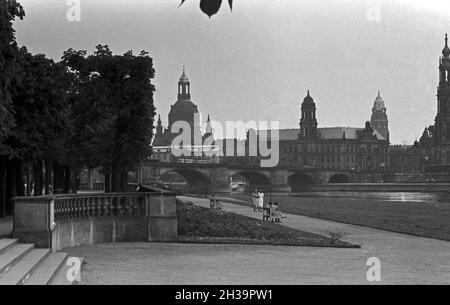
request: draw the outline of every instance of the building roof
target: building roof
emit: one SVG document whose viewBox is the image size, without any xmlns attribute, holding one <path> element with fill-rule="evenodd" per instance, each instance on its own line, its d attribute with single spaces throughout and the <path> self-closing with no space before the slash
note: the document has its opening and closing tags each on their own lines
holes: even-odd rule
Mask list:
<svg viewBox="0 0 450 305">
<path fill-rule="evenodd" d="M 363 131 L 365 128 L 347 127 L 325 127 L 321 128 L 318 128 L 319 139 L 329 140 L 338 139 L 344 139 L 344 132 L 345 134 L 345 139 L 358 139 L 358 132 Z M 298 140 L 300 131 L 300 129 L 279 129 L 279 140 L 282 141 Z M 378 131 L 374 130 L 374 134 L 378 140 L 386 140 Z M 262 138 L 260 135 L 260 139 Z"/>
</svg>

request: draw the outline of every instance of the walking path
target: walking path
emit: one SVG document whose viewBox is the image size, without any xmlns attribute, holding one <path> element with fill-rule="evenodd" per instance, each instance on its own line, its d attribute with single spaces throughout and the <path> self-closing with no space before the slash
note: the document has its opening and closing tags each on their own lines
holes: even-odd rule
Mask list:
<svg viewBox="0 0 450 305">
<path fill-rule="evenodd" d="M 68 249 L 70 255 L 84 257 L 87 264 L 83 266 L 82 279 L 87 284 L 172 284 L 184 285 L 189 284 L 252 285 L 275 284 L 372 284 L 367 280 L 368 258 L 377 257 L 381 262 L 381 284 L 450 284 L 450 242 L 417 237 L 363 227 L 344 224 L 289 214 L 282 224 L 293 228 L 326 235 L 331 231 L 341 229 L 348 233 L 345 240 L 362 245 L 362 249 L 350 249 L 247 245 L 180 244 L 174 243 L 122 243 L 94 245 Z M 224 210 L 256 218 L 262 217 L 250 208 L 229 203 L 224 203 Z M 209 207 L 209 201 L 204 199 L 181 197 L 190 200 L 198 205 Z"/>
<path fill-rule="evenodd" d="M 303 216 L 289 214 L 283 221 L 283 225 L 297 229 L 328 236 L 331 231 L 344 230 L 347 234 L 343 239 L 349 242 L 361 245 L 362 249 L 353 250 L 319 249 L 296 248 L 295 252 L 299 255 L 306 253 L 314 253 L 314 257 L 308 257 L 301 262 L 301 266 L 308 266 L 313 272 L 312 281 L 316 279 L 317 274 L 322 274 L 328 270 L 330 274 L 318 281 L 326 283 L 335 283 L 337 279 L 344 282 L 367 283 L 365 274 L 367 258 L 376 257 L 380 259 L 382 268 L 382 283 L 407 283 L 411 284 L 432 283 L 443 283 L 450 284 L 450 242 L 418 237 L 358 226 L 317 219 Z M 224 202 L 224 211 L 260 219 L 262 214 L 254 212 L 250 207 Z M 209 200 L 196 198 L 180 197 L 182 199 L 188 199 L 201 206 L 209 207 Z M 289 260 L 287 255 L 285 260 L 280 261 L 280 263 L 290 265 L 295 270 L 298 265 L 294 265 Z"/>
</svg>

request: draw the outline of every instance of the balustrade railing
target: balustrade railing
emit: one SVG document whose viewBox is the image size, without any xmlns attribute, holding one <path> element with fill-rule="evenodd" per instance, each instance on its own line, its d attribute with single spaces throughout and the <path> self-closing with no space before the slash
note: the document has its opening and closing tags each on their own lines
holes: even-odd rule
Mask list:
<svg viewBox="0 0 450 305">
<path fill-rule="evenodd" d="M 152 193 L 135 192 L 131 193 L 107 193 L 60 195 L 33 197 L 14 197 L 14 225 L 13 236 L 21 242 L 28 243 L 33 243 L 39 248 L 50 248 L 57 250 L 64 248 L 87 244 L 106 242 L 177 241 L 177 233 L 176 197 L 174 193 L 158 192 Z"/>
<path fill-rule="evenodd" d="M 94 195 L 90 194 L 85 196 L 81 195 L 77 195 L 73 196 L 69 195 L 55 197 L 54 206 L 54 217 L 55 221 L 63 221 L 75 219 L 118 216 L 144 216 L 147 214 L 146 207 L 147 194 L 143 193 L 121 193 L 119 194 L 104 194 Z"/>
</svg>

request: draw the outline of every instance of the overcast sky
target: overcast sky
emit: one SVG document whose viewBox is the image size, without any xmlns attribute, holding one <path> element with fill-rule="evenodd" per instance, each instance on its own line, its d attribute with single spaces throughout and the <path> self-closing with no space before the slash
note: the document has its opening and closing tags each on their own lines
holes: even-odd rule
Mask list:
<svg viewBox="0 0 450 305">
<path fill-rule="evenodd" d="M 374 99 L 380 89 L 388 110 L 392 143 L 410 143 L 420 136 L 425 126 L 433 123 L 436 112 L 436 90 L 438 79 L 438 60 L 444 45 L 444 34 L 450 31 L 450 5 L 447 0 L 393 0 L 381 2 L 380 21 L 370 21 L 367 15 L 373 16 L 371 8 L 377 9 L 374 0 L 234 0 L 234 10 L 230 13 L 225 0 L 220 13 L 210 19 L 198 9 L 199 0 L 189 0 L 179 9 L 179 0 L 81 0 L 81 22 L 69 22 L 66 17 L 68 0 L 20 0 L 27 13 L 25 20 L 15 22 L 18 44 L 27 46 L 32 53 L 44 53 L 58 61 L 65 49 L 72 48 L 92 51 L 97 44 L 108 44 L 114 52 L 147 50 L 154 59 L 156 74 L 154 82 L 156 86 L 155 103 L 165 123 L 170 106 L 177 99 L 177 82 L 184 64 L 191 83 L 192 99 L 204 116 L 208 114 L 215 120 L 254 120 L 279 121 L 282 128 L 298 128 L 301 102 L 309 89 L 317 104 L 319 125 L 323 127 L 340 126 L 363 127 L 365 121 L 369 120 Z"/>
</svg>

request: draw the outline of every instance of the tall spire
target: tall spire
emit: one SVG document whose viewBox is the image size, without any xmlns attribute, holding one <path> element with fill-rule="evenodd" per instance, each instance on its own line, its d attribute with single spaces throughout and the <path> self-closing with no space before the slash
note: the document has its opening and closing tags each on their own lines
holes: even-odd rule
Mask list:
<svg viewBox="0 0 450 305">
<path fill-rule="evenodd" d="M 318 133 L 317 132 L 317 127 L 318 125 L 316 117 L 316 106 L 313 99 L 310 94 L 310 90 L 307 90 L 307 96 L 305 97 L 301 106 L 300 132 L 299 137 L 301 139 L 313 139 L 317 138 Z"/>
<path fill-rule="evenodd" d="M 190 100 L 190 83 L 188 78 L 186 74 L 185 66 L 183 64 L 183 72 L 179 80 L 178 87 L 178 100 L 182 100 L 187 101 L 185 100 Z"/>
<path fill-rule="evenodd" d="M 206 125 L 205 130 L 205 136 L 209 136 L 213 135 L 213 131 L 211 122 L 209 113 L 208 116 Z"/>
<path fill-rule="evenodd" d="M 163 134 L 163 128 L 160 113 L 158 116 L 157 126 L 156 127 L 157 134 L 155 135 L 160 136 Z"/>
<path fill-rule="evenodd" d="M 449 58 L 450 56 L 450 49 L 448 45 L 448 34 L 445 34 L 445 46 L 442 52 L 443 56 L 445 57 L 443 58 Z"/>
</svg>

